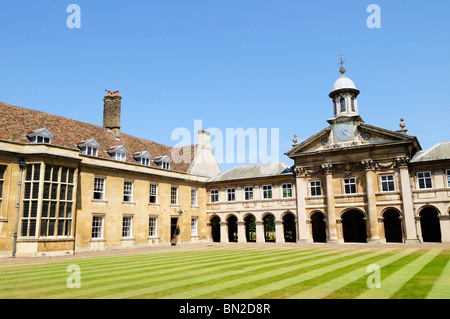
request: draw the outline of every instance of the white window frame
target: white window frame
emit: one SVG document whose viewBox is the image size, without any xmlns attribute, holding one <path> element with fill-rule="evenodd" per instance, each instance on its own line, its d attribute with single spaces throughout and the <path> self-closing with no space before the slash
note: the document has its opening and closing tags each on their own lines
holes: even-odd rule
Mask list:
<svg viewBox="0 0 450 319">
<path fill-rule="evenodd" d="M 426 171 L 422 172 L 417 172 L 416 177 L 417 175 L 417 185 L 418 189 L 422 190 L 427 189 L 432 189 L 433 187 L 433 183 L 431 171 Z M 427 187 L 427 183 L 426 182 L 428 178 L 430 182 L 430 187 Z M 421 188 L 420 183 L 423 179 L 424 185 L 424 187 L 422 187 Z M 422 178 L 418 175 L 423 174 Z M 426 174 L 430 176 L 425 176 Z"/>
<path fill-rule="evenodd" d="M 236 201 L 236 192 L 235 188 L 228 188 L 227 191 L 227 202 L 232 202 Z"/>
<path fill-rule="evenodd" d="M 344 178 L 343 180 L 344 190 L 344 194 L 348 195 L 357 194 L 357 181 L 355 177 L 350 177 L 348 178 Z M 350 192 L 347 192 L 347 186 L 349 186 L 350 188 Z M 351 192 L 351 188 L 353 185 L 354 187 L 354 192 Z"/>
<path fill-rule="evenodd" d="M 446 172 L 447 182 L 447 186 L 450 187 L 450 169 L 447 169 Z"/>
<path fill-rule="evenodd" d="M 219 200 L 219 190 L 217 189 L 214 189 L 210 190 L 210 202 L 213 203 L 218 202 Z"/>
<path fill-rule="evenodd" d="M 126 153 L 119 152 L 115 152 L 114 155 L 114 159 L 118 161 L 125 162 L 126 160 Z"/>
<path fill-rule="evenodd" d="M 269 200 L 273 198 L 273 194 L 272 185 L 263 185 L 262 188 L 262 196 L 263 200 Z"/>
<path fill-rule="evenodd" d="M 381 189 L 382 192 L 390 192 L 395 191 L 396 187 L 395 182 L 395 178 L 393 174 L 383 174 L 385 175 L 380 175 Z M 385 186 L 386 186 L 387 190 L 385 190 Z"/>
<path fill-rule="evenodd" d="M 178 187 L 172 186 L 171 189 L 171 205 L 178 205 Z"/>
<path fill-rule="evenodd" d="M 126 215 L 127 216 L 123 216 L 122 229 L 122 238 L 132 238 L 132 234 L 133 218 L 132 216 Z"/>
<path fill-rule="evenodd" d="M 197 189 L 191 189 L 191 206 L 197 206 L 198 204 L 197 196 L 198 192 Z"/>
<path fill-rule="evenodd" d="M 150 190 L 149 197 L 149 203 L 153 204 L 157 204 L 159 203 L 158 196 L 158 184 L 150 184 L 149 192 Z M 154 201 L 152 202 L 151 198 L 154 198 Z"/>
<path fill-rule="evenodd" d="M 194 237 L 198 236 L 198 217 L 192 217 L 191 220 L 191 236 Z"/>
<path fill-rule="evenodd" d="M 293 192 L 292 183 L 283 183 L 282 186 L 282 198 L 292 198 L 293 196 Z M 285 194 L 285 189 L 287 193 L 287 194 Z M 286 196 L 284 195 L 288 195 Z"/>
<path fill-rule="evenodd" d="M 310 192 L 310 196 L 313 197 L 318 196 L 322 196 L 321 181 L 319 180 L 311 180 L 309 183 Z"/>
<path fill-rule="evenodd" d="M 92 239 L 103 239 L 104 237 L 104 216 L 102 215 L 93 215 L 92 224 L 92 231 L 91 233 Z M 94 235 L 95 233 L 95 237 Z"/>
<path fill-rule="evenodd" d="M 124 183 L 123 200 L 125 202 L 133 202 L 133 194 L 134 182 L 132 181 L 126 181 L 125 179 Z"/>
<path fill-rule="evenodd" d="M 94 182 L 94 199 L 97 200 L 105 200 L 105 190 L 106 178 L 104 177 L 95 177 Z M 96 196 L 95 197 L 96 192 L 97 194 L 101 194 L 100 198 L 95 198 Z M 101 180 L 101 184 L 100 182 Z"/>
<path fill-rule="evenodd" d="M 244 188 L 244 200 L 249 201 L 254 199 L 254 197 L 253 186 L 247 186 L 245 187 Z"/>
<path fill-rule="evenodd" d="M 152 238 L 157 237 L 158 223 L 158 218 L 155 216 L 150 216 L 149 219 L 149 238 Z"/>
</svg>

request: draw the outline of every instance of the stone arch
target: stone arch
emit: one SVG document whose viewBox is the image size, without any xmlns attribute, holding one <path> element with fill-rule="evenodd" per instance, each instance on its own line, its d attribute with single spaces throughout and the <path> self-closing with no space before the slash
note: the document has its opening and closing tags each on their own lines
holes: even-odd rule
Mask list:
<svg viewBox="0 0 450 319">
<path fill-rule="evenodd" d="M 402 243 L 404 235 L 403 234 L 403 221 L 402 223 L 403 217 L 401 211 L 396 208 L 392 207 L 388 207 L 383 210 L 380 215 L 383 219 L 385 238 L 386 242 L 398 243 Z"/>
<path fill-rule="evenodd" d="M 273 213 L 268 212 L 268 213 L 263 213 L 262 218 L 264 229 L 264 234 L 265 242 L 275 242 L 276 235 L 275 226 L 275 219 L 276 219 Z"/>
<path fill-rule="evenodd" d="M 245 228 L 246 241 L 249 242 L 256 242 L 256 218 L 253 214 L 249 213 L 245 215 L 243 219 L 244 220 Z"/>
<path fill-rule="evenodd" d="M 439 209 L 434 206 L 430 205 L 422 206 L 418 211 L 418 215 L 420 219 L 420 223 L 422 238 L 424 242 L 442 242 L 442 238 L 439 217 L 440 213 Z"/>
<path fill-rule="evenodd" d="M 342 230 L 343 234 L 344 242 L 352 242 L 367 243 L 367 235 L 366 214 L 362 210 L 354 208 L 343 210 L 340 215 L 342 220 Z"/>
<path fill-rule="evenodd" d="M 326 224 L 325 219 L 326 221 L 326 217 L 325 215 L 322 211 L 316 210 L 317 211 L 312 211 L 309 216 L 309 218 L 311 222 L 311 227 L 313 242 L 320 242 L 324 243 L 327 241 Z"/>
<path fill-rule="evenodd" d="M 211 229 L 211 237 L 214 243 L 215 242 L 220 242 L 220 222 L 221 220 L 219 216 L 217 215 L 212 215 L 209 220 L 210 221 Z"/>
<path fill-rule="evenodd" d="M 237 242 L 238 240 L 238 224 L 237 226 L 238 218 L 233 214 L 228 214 L 226 218 L 227 223 L 228 235 L 228 241 L 231 242 Z"/>
<path fill-rule="evenodd" d="M 296 218 L 295 214 L 290 211 L 285 211 L 281 216 L 282 221 L 283 225 L 283 231 L 285 242 L 296 242 L 297 240 L 297 233 L 296 228 L 297 230 L 296 223 Z"/>
</svg>

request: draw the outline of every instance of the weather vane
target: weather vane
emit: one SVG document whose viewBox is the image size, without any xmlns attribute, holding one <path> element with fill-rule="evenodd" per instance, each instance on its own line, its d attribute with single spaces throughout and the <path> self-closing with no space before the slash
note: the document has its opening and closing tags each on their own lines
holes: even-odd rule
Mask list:
<svg viewBox="0 0 450 319">
<path fill-rule="evenodd" d="M 342 53 L 340 55 L 340 61 L 337 63 L 341 65 L 340 72 L 342 74 L 346 73 L 345 72 L 345 70 L 344 66 L 343 66 L 346 61 L 344 59 Z"/>
</svg>

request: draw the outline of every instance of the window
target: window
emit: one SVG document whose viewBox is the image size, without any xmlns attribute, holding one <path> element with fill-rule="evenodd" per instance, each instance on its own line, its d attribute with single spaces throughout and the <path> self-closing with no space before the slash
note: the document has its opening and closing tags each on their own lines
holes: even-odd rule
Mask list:
<svg viewBox="0 0 450 319">
<path fill-rule="evenodd" d="M 24 185 L 23 206 L 21 224 L 21 236 L 35 236 L 36 234 L 37 215 L 39 194 L 39 188 L 40 172 L 41 164 L 30 164 L 32 165 L 27 165 L 25 178 Z"/>
<path fill-rule="evenodd" d="M 105 178 L 99 177 L 95 177 L 94 184 L 94 199 L 100 200 L 104 200 L 105 198 Z"/>
<path fill-rule="evenodd" d="M 216 189 L 210 191 L 210 201 L 213 202 L 218 202 L 219 200 L 219 191 Z"/>
<path fill-rule="evenodd" d="M 168 162 L 161 162 L 161 163 L 160 167 L 164 169 L 169 170 L 170 168 L 170 163 Z"/>
<path fill-rule="evenodd" d="M 282 184 L 282 197 L 285 198 L 292 198 L 292 184 L 290 183 L 286 183 L 288 184 Z"/>
<path fill-rule="evenodd" d="M 446 170 L 447 180 L 447 186 L 449 186 L 450 188 L 450 170 Z M 1 194 L 0 196 L 1 198 Z"/>
<path fill-rule="evenodd" d="M 157 165 L 161 168 L 169 170 L 170 168 L 171 159 L 167 156 L 157 156 L 159 157 L 155 157 L 153 161 L 154 161 L 156 165 Z"/>
<path fill-rule="evenodd" d="M 150 159 L 148 158 L 140 157 L 142 158 L 137 158 L 138 163 L 142 165 L 149 166 L 150 164 Z"/>
<path fill-rule="evenodd" d="M 95 139 L 92 139 L 84 141 L 81 142 L 77 145 L 80 149 L 83 154 L 93 156 L 98 156 L 98 149 L 100 146 L 100 145 Z"/>
<path fill-rule="evenodd" d="M 178 188 L 176 187 L 171 187 L 171 205 L 178 205 Z"/>
<path fill-rule="evenodd" d="M 149 220 L 149 237 L 156 237 L 157 235 L 157 217 L 150 217 Z"/>
<path fill-rule="evenodd" d="M 272 197 L 272 186 L 270 185 L 264 185 L 263 187 L 262 185 L 263 195 L 263 199 L 271 199 Z"/>
<path fill-rule="evenodd" d="M 245 187 L 244 190 L 244 199 L 247 200 L 253 200 L 253 187 L 251 186 L 247 187 Z"/>
<path fill-rule="evenodd" d="M 354 178 L 345 178 L 344 181 L 344 188 L 345 194 L 355 194 L 356 192 L 356 179 Z"/>
<path fill-rule="evenodd" d="M 34 143 L 45 143 L 49 144 L 50 142 L 50 138 L 41 136 L 35 136 L 30 138 L 30 141 Z"/>
<path fill-rule="evenodd" d="M 92 239 L 102 239 L 103 237 L 103 226 L 104 216 L 100 216 L 96 215 L 94 217 L 93 215 L 92 226 Z"/>
<path fill-rule="evenodd" d="M 2 199 L 3 199 L 2 195 L 3 191 L 4 177 L 5 168 L 4 166 L 0 166 L 0 210 L 1 212 L 2 203 Z"/>
<path fill-rule="evenodd" d="M 70 236 L 71 234 L 72 217 L 74 202 L 73 198 L 74 182 L 74 169 L 70 168 L 56 166 L 46 165 L 44 175 L 44 183 L 42 207 L 40 226 L 40 236 Z"/>
<path fill-rule="evenodd" d="M 158 185 L 156 184 L 150 184 L 150 195 L 149 202 L 152 203 L 158 203 Z"/>
<path fill-rule="evenodd" d="M 98 149 L 94 147 L 88 146 L 84 147 L 82 149 L 83 154 L 93 156 L 97 156 L 98 154 Z"/>
<path fill-rule="evenodd" d="M 341 112 L 345 112 L 346 111 L 345 98 L 341 98 L 340 101 L 340 110 Z"/>
<path fill-rule="evenodd" d="M 133 182 L 131 181 L 124 181 L 124 192 L 123 201 L 126 202 L 132 202 L 133 200 Z"/>
<path fill-rule="evenodd" d="M 321 188 L 321 182 L 319 181 L 310 181 L 310 192 L 311 196 L 320 196 L 322 195 Z"/>
<path fill-rule="evenodd" d="M 147 151 L 142 151 L 140 152 L 136 152 L 133 156 L 134 159 L 140 164 L 146 166 L 150 166 L 150 158 L 151 156 L 149 152 Z"/>
<path fill-rule="evenodd" d="M 51 143 L 51 138 L 53 138 L 54 137 L 52 133 L 48 130 L 46 128 L 42 128 L 42 129 L 33 130 L 31 133 L 27 134 L 27 136 L 32 143 L 44 143 L 48 144 Z"/>
<path fill-rule="evenodd" d="M 191 205 L 193 206 L 197 206 L 197 189 L 191 189 Z"/>
<path fill-rule="evenodd" d="M 125 162 L 126 160 L 126 154 L 124 153 L 119 152 L 115 152 L 113 156 L 113 157 L 115 160 Z"/>
<path fill-rule="evenodd" d="M 355 99 L 353 96 L 351 99 L 351 108 L 352 112 L 355 112 Z"/>
<path fill-rule="evenodd" d="M 229 188 L 231 189 L 227 189 L 227 201 L 232 202 L 230 201 L 235 201 L 235 189 L 233 188 Z"/>
<path fill-rule="evenodd" d="M 393 191 L 395 190 L 394 177 L 393 175 L 382 175 L 381 177 L 381 181 L 382 191 L 384 192 Z"/>
<path fill-rule="evenodd" d="M 198 236 L 198 228 L 197 230 L 198 223 L 198 219 L 197 217 L 193 217 L 191 220 L 191 236 Z"/>
<path fill-rule="evenodd" d="M 417 176 L 419 189 L 431 189 L 432 187 L 432 183 L 431 172 L 420 172 L 416 174 L 418 175 Z"/>
<path fill-rule="evenodd" d="M 131 238 L 132 236 L 132 216 L 124 216 L 123 218 L 122 237 L 125 238 Z"/>
<path fill-rule="evenodd" d="M 336 102 L 334 99 L 333 101 L 334 113 L 336 116 L 337 112 Z"/>
</svg>

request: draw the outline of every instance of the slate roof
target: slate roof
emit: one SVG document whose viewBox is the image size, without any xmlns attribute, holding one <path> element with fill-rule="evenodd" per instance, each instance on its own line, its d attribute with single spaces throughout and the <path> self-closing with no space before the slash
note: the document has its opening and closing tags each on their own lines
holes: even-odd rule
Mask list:
<svg viewBox="0 0 450 319">
<path fill-rule="evenodd" d="M 12 105 L 6 103 L 0 102 L 0 140 L 12 142 L 20 144 L 31 144 L 26 135 L 34 130 L 44 128 L 48 129 L 54 136 L 51 140 L 50 144 L 75 150 L 80 150 L 76 145 L 83 141 L 94 139 L 100 144 L 97 157 L 111 159 L 111 157 L 106 151 L 115 146 L 123 145 L 128 151 L 126 158 L 126 162 L 132 163 L 138 165 L 136 160 L 131 156 L 137 152 L 147 151 L 151 154 L 153 158 L 165 155 L 171 157 L 172 149 L 178 153 L 177 149 L 148 140 L 132 136 L 121 132 L 119 141 L 112 132 L 103 127 L 43 112 Z M 171 166 L 171 170 L 183 172 L 187 172 L 192 163 L 179 163 L 172 162 Z M 195 156 L 196 145 L 192 145 L 187 148 L 191 150 L 191 162 Z M 150 166 L 155 167 L 159 167 L 151 161 Z M 178 154 L 183 154 L 182 150 Z"/>
<path fill-rule="evenodd" d="M 211 178 L 208 182 L 215 182 L 235 180 L 251 178 L 257 178 L 273 176 L 288 175 L 292 175 L 293 171 L 290 166 L 282 162 L 276 162 L 272 163 L 256 164 L 249 165 L 237 166 L 225 172 L 219 174 Z"/>
<path fill-rule="evenodd" d="M 442 142 L 435 145 L 429 149 L 428 150 L 424 150 L 417 152 L 411 160 L 410 162 L 412 163 L 432 161 L 450 159 L 450 142 Z"/>
</svg>

